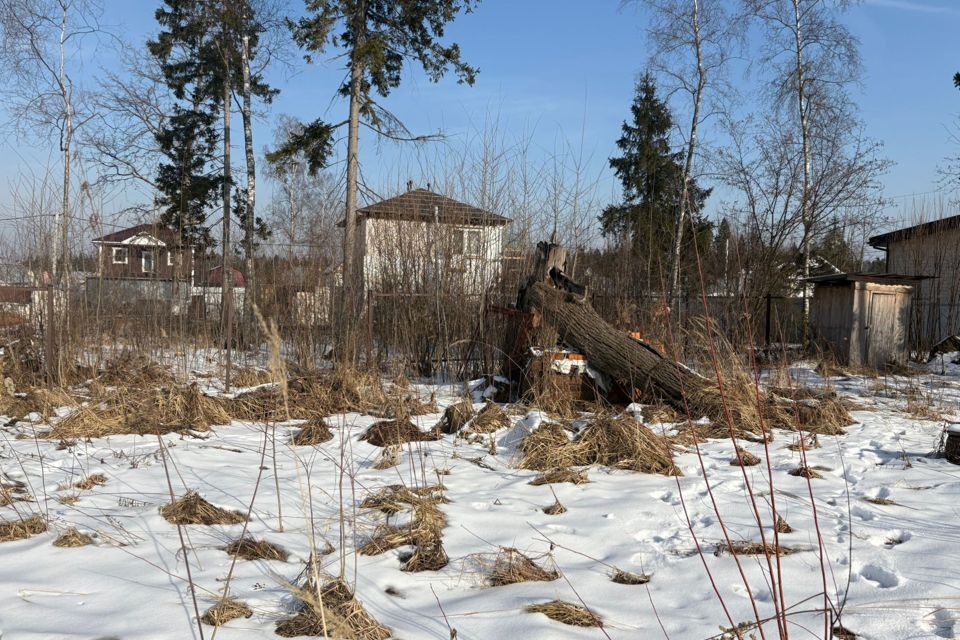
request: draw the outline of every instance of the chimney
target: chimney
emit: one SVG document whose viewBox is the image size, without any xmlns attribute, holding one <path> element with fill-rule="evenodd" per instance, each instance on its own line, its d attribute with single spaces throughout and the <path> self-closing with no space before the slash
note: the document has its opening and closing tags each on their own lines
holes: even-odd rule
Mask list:
<svg viewBox="0 0 960 640">
<path fill-rule="evenodd" d="M 413 181 L 408 179 L 407 184 L 407 191 L 412 191 L 413 189 Z"/>
</svg>

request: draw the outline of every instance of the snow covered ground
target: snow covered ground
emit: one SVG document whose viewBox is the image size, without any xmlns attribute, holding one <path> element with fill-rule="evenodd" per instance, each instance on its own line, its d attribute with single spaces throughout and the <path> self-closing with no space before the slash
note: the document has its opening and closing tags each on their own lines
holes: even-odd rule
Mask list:
<svg viewBox="0 0 960 640">
<path fill-rule="evenodd" d="M 487 441 L 473 444 L 451 436 L 406 446 L 400 466 L 382 470 L 372 468 L 382 450 L 357 438 L 378 419 L 351 413 L 327 419 L 336 437 L 316 447 L 294 447 L 288 441 L 298 422 L 277 425 L 277 479 L 269 450 L 247 534 L 278 544 L 290 554 L 285 561 L 237 561 L 229 592 L 252 607 L 253 616 L 235 620 L 216 631 L 219 639 L 273 638 L 276 622 L 291 616 L 296 604 L 287 587 L 303 570 L 311 549 L 310 529 L 337 548 L 323 559 L 325 570 L 336 575 L 342 563 L 364 607 L 399 638 L 449 638 L 452 626 L 459 640 L 503 638 L 711 638 L 733 622 L 747 622 L 772 614 L 774 597 L 764 557 L 714 553 L 724 538 L 721 521 L 733 541 L 761 540 L 740 466 L 731 465 L 733 442 L 716 440 L 676 454 L 682 478 L 591 467 L 588 484 L 529 485 L 538 473 L 514 468 L 519 440 L 546 416 L 514 412 L 513 426 L 495 433 L 495 454 Z M 939 363 L 925 376 L 831 379 L 829 385 L 860 403 L 845 436 L 819 438 L 821 447 L 807 452 L 808 462 L 822 477 L 810 481 L 787 474 L 800 463 L 793 433 L 777 432 L 769 450 L 777 508 L 794 532 L 781 535 L 781 544 L 796 551 L 781 558 L 783 590 L 790 612 L 790 638 L 823 638 L 823 582 L 833 603 L 844 601 L 842 625 L 863 639 L 960 638 L 960 531 L 960 468 L 930 454 L 937 448 L 945 419 L 921 419 L 906 412 L 938 406 L 951 419 L 960 421 L 960 366 L 939 375 Z M 157 437 L 117 436 L 61 447 L 54 441 L 16 438 L 40 426 L 23 422 L 0 429 L 0 469 L 8 481 L 20 481 L 33 500 L 0 508 L 0 521 L 35 512 L 48 513 L 50 531 L 24 540 L 0 543 L 0 636 L 3 640 L 52 639 L 199 638 L 177 528 L 158 514 L 170 497 Z M 164 435 L 174 493 L 193 489 L 219 507 L 245 512 L 254 494 L 266 428 L 263 424 L 236 422 L 197 437 Z M 445 488 L 443 544 L 451 562 L 440 571 L 401 572 L 402 548 L 371 557 L 353 553 L 386 518 L 381 512 L 358 508 L 363 497 L 390 483 L 416 486 L 441 482 Z M 221 549 L 243 530 L 239 525 L 185 526 L 190 565 L 201 613 L 218 599 L 233 558 Z M 515 548 L 562 572 L 558 580 L 488 587 L 483 568 L 500 546 Z M 603 628 L 566 626 L 523 607 L 556 599 L 586 605 L 603 620 Z M 770 486 L 763 443 L 739 443 L 765 463 L 745 468 L 770 537 Z M 93 546 L 57 548 L 51 542 L 70 526 L 95 537 Z M 456 386 L 419 385 L 422 397 L 435 393 L 441 408 L 456 401 L 462 390 Z M 613 568 L 650 575 L 646 585 L 622 585 L 609 580 Z M 105 474 L 107 482 L 86 491 L 70 486 L 93 473 Z M 825 384 L 808 366 L 790 371 L 801 384 Z M 568 511 L 549 516 L 541 510 L 554 502 L 554 493 Z M 423 430 L 437 423 L 440 413 L 415 418 Z M 778 637 L 774 622 L 763 625 L 766 638 Z"/>
</svg>

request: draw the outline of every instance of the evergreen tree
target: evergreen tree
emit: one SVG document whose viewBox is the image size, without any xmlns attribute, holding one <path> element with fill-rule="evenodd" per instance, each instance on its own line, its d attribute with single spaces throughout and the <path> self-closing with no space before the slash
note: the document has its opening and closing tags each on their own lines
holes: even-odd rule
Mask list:
<svg viewBox="0 0 960 640">
<path fill-rule="evenodd" d="M 158 145 L 166 160 L 158 166 L 156 203 L 161 209 L 161 222 L 177 230 L 185 243 L 202 250 L 214 245 L 214 241 L 206 220 L 224 180 L 216 165 L 216 151 L 220 137 L 215 126 L 223 100 L 223 64 L 214 29 L 219 17 L 213 10 L 213 4 L 208 0 L 164 0 L 164 4 L 156 10 L 155 17 L 162 29 L 155 39 L 148 41 L 147 46 L 150 53 L 159 63 L 165 81 L 177 101 L 165 127 L 156 134 Z"/>
<path fill-rule="evenodd" d="M 616 143 L 622 155 L 610 159 L 609 164 L 622 184 L 623 196 L 621 203 L 607 207 L 599 217 L 604 235 L 617 238 L 647 259 L 647 284 L 652 287 L 651 278 L 670 264 L 670 253 L 682 195 L 683 153 L 671 151 L 670 138 L 673 122 L 669 107 L 657 95 L 653 77 L 648 73 L 642 76 L 637 83 L 631 111 L 631 121 L 623 123 L 621 136 Z M 703 222 L 699 214 L 710 191 L 700 188 L 692 179 L 689 186 L 690 209 L 689 213 L 699 235 Z"/>
</svg>

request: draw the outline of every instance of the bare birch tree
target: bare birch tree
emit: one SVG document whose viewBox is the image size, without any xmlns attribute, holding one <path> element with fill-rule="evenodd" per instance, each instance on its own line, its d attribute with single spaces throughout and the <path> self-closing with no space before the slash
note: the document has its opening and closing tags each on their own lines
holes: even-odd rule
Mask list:
<svg viewBox="0 0 960 640">
<path fill-rule="evenodd" d="M 766 30 L 767 36 L 761 61 L 772 74 L 770 84 L 775 105 L 794 114 L 794 125 L 799 134 L 803 167 L 800 199 L 802 274 L 806 279 L 810 274 L 811 244 L 817 221 L 813 210 L 812 177 L 814 162 L 813 137 L 829 132 L 815 129 L 818 123 L 836 124 L 834 118 L 817 117 L 817 113 L 822 113 L 848 103 L 847 88 L 858 80 L 861 66 L 857 40 L 839 19 L 840 13 L 852 4 L 854 0 L 747 0 L 747 5 Z M 809 306 L 808 285 L 805 278 L 802 285 L 805 335 Z"/>
<path fill-rule="evenodd" d="M 680 127 L 680 133 L 685 142 L 684 160 L 681 175 L 682 187 L 673 240 L 667 298 L 670 305 L 678 292 L 681 267 L 681 248 L 690 206 L 690 186 L 695 170 L 700 128 L 704 121 L 721 109 L 721 99 L 730 92 L 726 79 L 726 69 L 742 37 L 743 19 L 726 10 L 727 3 L 720 0 L 642 0 L 651 13 L 648 32 L 653 50 L 650 66 L 660 77 L 660 84 L 670 102 L 687 112 L 689 119 L 687 128 Z"/>
</svg>

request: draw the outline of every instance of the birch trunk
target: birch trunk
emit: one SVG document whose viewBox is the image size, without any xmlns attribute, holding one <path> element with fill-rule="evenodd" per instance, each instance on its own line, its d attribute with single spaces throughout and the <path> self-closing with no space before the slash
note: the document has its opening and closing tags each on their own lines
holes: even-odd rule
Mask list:
<svg viewBox="0 0 960 640">
<path fill-rule="evenodd" d="M 809 284 L 806 279 L 810 274 L 810 240 L 813 224 L 812 216 L 809 207 L 809 191 L 811 179 L 811 166 L 809 136 L 809 126 L 806 110 L 805 79 L 803 56 L 803 39 L 802 32 L 803 26 L 800 8 L 800 0 L 792 0 L 793 4 L 795 22 L 794 26 L 798 106 L 802 141 L 803 169 L 803 177 L 801 197 L 802 245 L 802 263 L 803 281 L 802 288 L 803 310 L 803 336 L 805 344 L 808 338 L 809 300 Z"/>
<path fill-rule="evenodd" d="M 689 132 L 686 158 L 681 178 L 682 182 L 682 190 L 675 232 L 672 256 L 671 276 L 668 294 L 668 305 L 672 306 L 678 292 L 683 233 L 685 226 L 685 221 L 690 209 L 689 196 L 689 190 L 692 172 L 693 157 L 696 150 L 698 127 L 703 93 L 706 82 L 706 75 L 703 63 L 702 46 L 700 31 L 700 19 L 699 0 L 692 0 L 693 13 L 692 20 L 695 53 L 697 64 L 697 84 L 694 93 L 694 107 Z"/>
<path fill-rule="evenodd" d="M 247 182 L 246 213 L 244 235 L 245 245 L 246 291 L 244 309 L 244 323 L 251 331 L 253 327 L 253 315 L 252 311 L 257 288 L 254 235 L 255 231 L 256 181 L 256 169 L 252 127 L 252 106 L 249 36 L 246 32 L 242 37 L 241 59 L 243 79 L 242 96 L 242 115 L 244 134 L 246 172 Z"/>
<path fill-rule="evenodd" d="M 233 280 L 230 265 L 230 232 L 231 214 L 230 207 L 231 185 L 231 160 L 230 156 L 231 128 L 231 95 L 229 58 L 224 55 L 223 130 L 223 188 L 222 255 L 222 283 L 221 287 L 222 299 L 221 309 L 224 341 L 225 341 L 225 365 L 224 382 L 225 390 L 229 393 L 231 382 L 232 348 L 232 288 Z"/>
</svg>

